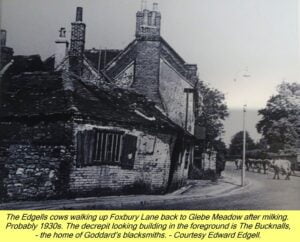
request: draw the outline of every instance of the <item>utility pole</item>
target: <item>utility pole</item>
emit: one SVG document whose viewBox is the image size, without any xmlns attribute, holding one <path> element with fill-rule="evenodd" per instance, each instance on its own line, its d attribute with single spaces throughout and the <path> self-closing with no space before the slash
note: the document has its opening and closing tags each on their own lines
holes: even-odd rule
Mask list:
<svg viewBox="0 0 300 242">
<path fill-rule="evenodd" d="M 241 178 L 241 185 L 243 188 L 245 181 L 245 168 L 246 152 L 246 129 L 245 125 L 246 121 L 246 109 L 247 105 L 244 105 L 243 108 L 243 154 L 242 161 Z"/>
</svg>

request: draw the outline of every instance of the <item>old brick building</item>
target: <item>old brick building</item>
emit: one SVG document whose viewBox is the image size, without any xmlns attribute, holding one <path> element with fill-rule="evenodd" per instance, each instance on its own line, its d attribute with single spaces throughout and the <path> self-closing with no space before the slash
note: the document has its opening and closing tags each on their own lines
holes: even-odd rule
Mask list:
<svg viewBox="0 0 300 242">
<path fill-rule="evenodd" d="M 7 199 L 21 199 L 53 197 L 71 195 L 92 195 L 131 193 L 164 193 L 182 186 L 186 182 L 189 165 L 193 161 L 194 124 L 197 113 L 195 102 L 197 95 L 193 90 L 197 80 L 197 66 L 187 64 L 167 43 L 160 35 L 161 16 L 155 4 L 152 11 L 145 9 L 137 13 L 136 32 L 136 39 L 123 50 L 85 50 L 85 28 L 81 8 L 77 9 L 76 20 L 72 25 L 70 47 L 65 34 L 65 28 L 61 29 L 59 38 L 55 43 L 56 47 L 55 54 L 44 62 L 38 70 L 30 64 L 31 58 L 24 60 L 28 64 L 20 65 L 22 58 L 17 58 L 14 64 L 6 71 L 3 81 L 0 120 L 0 162 L 2 174 L 0 180 L 1 195 Z"/>
</svg>

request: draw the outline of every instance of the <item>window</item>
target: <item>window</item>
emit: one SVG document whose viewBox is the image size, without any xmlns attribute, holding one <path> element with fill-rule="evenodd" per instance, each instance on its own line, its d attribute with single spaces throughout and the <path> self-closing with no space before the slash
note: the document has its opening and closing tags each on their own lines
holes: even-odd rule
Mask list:
<svg viewBox="0 0 300 242">
<path fill-rule="evenodd" d="M 185 154 L 185 158 L 184 169 L 187 169 L 189 164 L 190 156 L 191 153 L 190 152 L 191 150 L 189 146 L 187 146 Z"/>
<path fill-rule="evenodd" d="M 108 164 L 120 165 L 125 168 L 133 168 L 136 150 L 137 138 L 136 136 L 129 135 L 122 132 L 106 130 L 96 129 L 91 130 L 79 131 L 77 134 L 77 166 L 82 166 Z"/>
<path fill-rule="evenodd" d="M 94 144 L 94 162 L 97 163 L 97 162 L 104 163 L 115 163 L 113 162 L 119 163 L 120 161 L 121 155 L 121 151 L 123 136 L 123 134 L 117 133 L 108 132 L 104 132 L 99 130 L 96 130 L 96 135 Z"/>
</svg>

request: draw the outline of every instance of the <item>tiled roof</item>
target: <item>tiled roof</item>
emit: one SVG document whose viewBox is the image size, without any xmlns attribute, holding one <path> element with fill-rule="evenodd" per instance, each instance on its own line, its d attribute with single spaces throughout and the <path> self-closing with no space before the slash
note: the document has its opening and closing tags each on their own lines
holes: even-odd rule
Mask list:
<svg viewBox="0 0 300 242">
<path fill-rule="evenodd" d="M 39 118 L 46 121 L 52 117 L 62 117 L 69 116 L 74 114 L 84 120 L 88 119 L 105 123 L 112 123 L 134 128 L 141 127 L 146 127 L 152 129 L 184 131 L 156 108 L 154 103 L 150 101 L 145 97 L 130 90 L 125 90 L 103 81 L 99 87 L 95 86 L 90 83 L 86 83 L 74 74 L 58 72 L 26 72 L 5 79 L 2 95 L 2 100 L 0 108 L 0 120 L 27 120 L 31 118 Z"/>
<path fill-rule="evenodd" d="M 90 50 L 85 50 L 84 54 L 87 59 L 89 59 L 93 66 L 98 70 L 99 66 L 102 71 L 106 65 L 119 54 L 122 50 L 114 49 L 88 49 Z M 99 60 L 100 62 L 100 67 L 99 64 Z"/>
<path fill-rule="evenodd" d="M 5 79 L 3 85 L 2 97 L 0 111 L 0 117 L 18 117 L 56 114 L 64 112 L 68 109 L 66 97 L 62 79 L 60 73 L 38 72 L 25 72 Z"/>
</svg>

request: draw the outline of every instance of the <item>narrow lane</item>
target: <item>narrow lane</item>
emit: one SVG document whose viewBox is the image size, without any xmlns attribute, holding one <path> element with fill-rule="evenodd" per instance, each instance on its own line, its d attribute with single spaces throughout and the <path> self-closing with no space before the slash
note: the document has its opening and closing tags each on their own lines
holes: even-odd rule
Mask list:
<svg viewBox="0 0 300 242">
<path fill-rule="evenodd" d="M 188 202 L 186 200 L 183 202 L 179 201 L 173 202 L 171 201 L 161 205 L 149 206 L 148 209 L 179 209 L 220 210 L 218 209 L 227 210 L 235 210 L 239 209 L 244 210 L 250 210 L 254 209 L 261 210 L 279 209 L 290 210 L 300 210 L 300 177 L 291 176 L 291 180 L 284 180 L 284 176 L 281 176 L 281 180 L 273 180 L 273 173 L 264 174 L 252 172 L 246 172 L 246 179 L 251 183 L 245 189 L 241 190 L 237 193 L 228 194 L 227 196 L 203 199 L 194 199 Z M 240 170 L 235 170 L 231 164 L 228 164 L 226 170 L 226 175 L 235 176 L 236 178 L 240 177 Z"/>
</svg>

